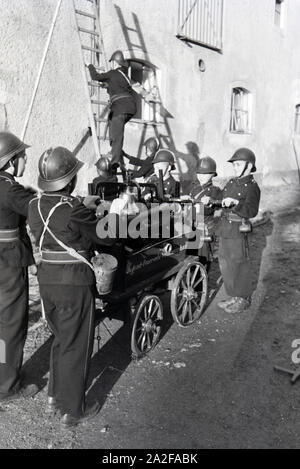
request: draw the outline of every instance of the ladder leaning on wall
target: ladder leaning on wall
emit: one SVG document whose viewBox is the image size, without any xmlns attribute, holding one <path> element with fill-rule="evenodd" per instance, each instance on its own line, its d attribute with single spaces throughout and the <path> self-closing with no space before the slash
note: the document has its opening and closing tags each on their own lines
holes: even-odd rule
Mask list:
<svg viewBox="0 0 300 469">
<path fill-rule="evenodd" d="M 74 12 L 81 52 L 82 60 L 82 68 L 88 107 L 89 121 L 96 155 L 99 159 L 105 139 L 106 141 L 107 125 L 108 102 L 106 91 L 99 82 L 91 81 L 90 75 L 86 64 L 92 63 L 99 72 L 107 69 L 107 62 L 104 50 L 100 24 L 99 11 L 99 0 L 81 0 L 79 7 L 76 0 L 73 0 Z M 83 11 L 81 8 L 84 3 L 87 4 Z"/>
</svg>

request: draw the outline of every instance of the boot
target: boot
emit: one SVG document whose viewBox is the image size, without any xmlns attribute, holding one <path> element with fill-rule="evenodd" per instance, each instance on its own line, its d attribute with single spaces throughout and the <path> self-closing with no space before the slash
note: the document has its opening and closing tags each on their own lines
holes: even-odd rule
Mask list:
<svg viewBox="0 0 300 469">
<path fill-rule="evenodd" d="M 36 384 L 30 384 L 20 388 L 18 391 L 14 391 L 4 396 L 0 397 L 0 402 L 7 403 L 8 403 L 17 399 L 34 397 L 39 391 L 39 389 Z"/>
<path fill-rule="evenodd" d="M 45 413 L 49 415 L 55 415 L 58 410 L 59 412 L 59 410 L 56 398 L 51 396 L 48 396 L 46 408 L 45 409 Z"/>
<path fill-rule="evenodd" d="M 227 313 L 234 314 L 239 313 L 249 308 L 251 303 L 249 300 L 241 297 L 236 297 L 234 303 L 231 304 L 224 308 Z"/>
<path fill-rule="evenodd" d="M 226 299 L 219 302 L 217 305 L 219 308 L 224 309 L 228 306 L 234 303 L 236 299 L 235 297 L 230 297 Z"/>
<path fill-rule="evenodd" d="M 71 414 L 64 414 L 61 419 L 61 423 L 62 423 L 64 427 L 71 427 L 88 420 L 94 418 L 99 412 L 101 407 L 99 403 L 95 402 L 89 406 L 87 406 L 85 411 L 83 415 L 79 417 L 72 416 Z"/>
</svg>

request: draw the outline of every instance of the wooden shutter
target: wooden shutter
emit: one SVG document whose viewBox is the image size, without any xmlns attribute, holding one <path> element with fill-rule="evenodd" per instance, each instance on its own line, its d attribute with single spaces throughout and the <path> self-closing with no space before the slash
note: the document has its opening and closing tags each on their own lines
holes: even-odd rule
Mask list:
<svg viewBox="0 0 300 469">
<path fill-rule="evenodd" d="M 179 0 L 178 13 L 178 32 L 177 37 L 186 41 L 200 44 L 213 49 L 220 50 L 222 49 L 222 38 L 223 16 L 223 0 Z"/>
</svg>

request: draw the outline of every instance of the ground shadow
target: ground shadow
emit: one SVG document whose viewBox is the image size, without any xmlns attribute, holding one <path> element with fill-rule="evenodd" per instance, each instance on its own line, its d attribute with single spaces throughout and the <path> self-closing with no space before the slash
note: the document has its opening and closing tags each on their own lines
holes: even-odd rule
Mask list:
<svg viewBox="0 0 300 469">
<path fill-rule="evenodd" d="M 46 385 L 48 380 L 45 377 L 49 370 L 50 353 L 53 340 L 53 336 L 51 336 L 40 346 L 26 362 L 22 368 L 22 376 L 24 376 L 24 384 L 35 383 L 41 391 Z"/>
<path fill-rule="evenodd" d="M 108 331 L 111 337 L 101 348 L 101 331 L 100 334 L 100 347 L 97 353 L 94 354 L 92 358 L 87 388 L 89 389 L 88 398 L 96 398 L 102 407 L 116 383 L 125 372 L 132 361 L 131 340 L 133 317 L 129 318 L 128 313 L 124 315 L 125 305 L 122 305 L 123 310 L 121 314 L 117 307 L 109 316 L 110 320 L 122 318 L 124 322 L 118 331 L 112 335 L 107 324 L 107 317 L 104 317 L 102 313 L 98 311 L 98 316 L 96 330 L 97 335 L 97 326 L 104 328 Z M 162 331 L 159 341 L 160 343 L 174 322 L 170 312 L 169 303 L 169 293 L 161 295 L 164 306 L 164 317 L 162 325 Z M 146 359 L 151 355 L 151 351 L 146 356 L 139 359 L 140 360 Z M 154 291 L 153 294 L 160 294 Z"/>
<path fill-rule="evenodd" d="M 236 320 L 248 322 L 247 331 L 231 370 L 232 389 L 228 393 L 228 401 L 234 401 L 235 420 L 231 423 L 239 427 L 242 447 L 254 447 L 283 448 L 299 447 L 299 439 L 295 431 L 298 426 L 298 415 L 295 411 L 299 406 L 299 382 L 293 387 L 290 382 L 290 376 L 274 370 L 274 365 L 295 369 L 296 365 L 292 363 L 292 341 L 300 336 L 298 309 L 300 294 L 299 287 L 300 283 L 299 264 L 300 260 L 299 247 L 299 231 L 295 228 L 300 220 L 299 211 L 297 215 L 289 213 L 274 217 L 274 227 L 272 221 L 264 226 L 263 233 L 269 238 L 264 256 L 258 289 L 253 307 Z M 256 241 L 263 244 L 256 249 L 260 255 L 265 238 Z"/>
</svg>

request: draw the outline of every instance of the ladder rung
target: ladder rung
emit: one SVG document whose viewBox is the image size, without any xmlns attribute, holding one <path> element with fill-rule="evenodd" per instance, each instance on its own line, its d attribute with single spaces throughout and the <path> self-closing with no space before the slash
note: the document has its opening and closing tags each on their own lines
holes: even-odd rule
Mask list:
<svg viewBox="0 0 300 469">
<path fill-rule="evenodd" d="M 101 122 L 99 123 L 103 122 L 107 122 L 107 119 L 95 117 L 95 121 L 97 122 Z"/>
<path fill-rule="evenodd" d="M 96 36 L 99 36 L 99 33 L 95 31 L 90 30 L 85 28 L 80 27 L 77 29 L 81 32 L 82 32 Z"/>
<path fill-rule="evenodd" d="M 88 81 L 88 85 L 92 87 L 101 87 L 101 83 L 96 81 Z"/>
<path fill-rule="evenodd" d="M 109 103 L 107 101 L 97 100 L 92 99 L 91 101 L 93 104 L 106 105 Z"/>
<path fill-rule="evenodd" d="M 95 81 L 89 81 L 87 82 L 90 87 L 99 87 L 104 89 L 103 84 L 99 82 Z"/>
<path fill-rule="evenodd" d="M 140 119 L 134 119 L 134 118 L 130 120 L 130 123 L 142 124 L 145 125 L 160 126 L 164 123 L 161 122 L 151 121 Z M 168 137 L 169 139 L 169 136 L 162 136 L 160 133 L 160 137 Z"/>
<path fill-rule="evenodd" d="M 75 12 L 80 15 L 88 17 L 94 19 L 96 19 L 96 16 L 87 12 L 85 12 L 81 10 L 75 9 Z"/>
<path fill-rule="evenodd" d="M 135 29 L 134 28 L 126 27 L 127 30 L 130 31 L 138 33 L 139 32 Z"/>
<path fill-rule="evenodd" d="M 131 47 L 138 48 L 142 50 L 144 50 L 144 49 L 141 45 L 137 44 L 135 44 L 131 43 Z"/>
<path fill-rule="evenodd" d="M 94 64 L 94 68 L 97 70 L 101 71 L 105 71 L 105 68 L 102 66 L 95 66 Z M 87 67 L 88 69 L 88 66 Z"/>
<path fill-rule="evenodd" d="M 102 54 L 102 51 L 100 49 L 87 46 L 83 45 L 82 44 L 82 49 L 87 50 L 101 54 Z"/>
</svg>

